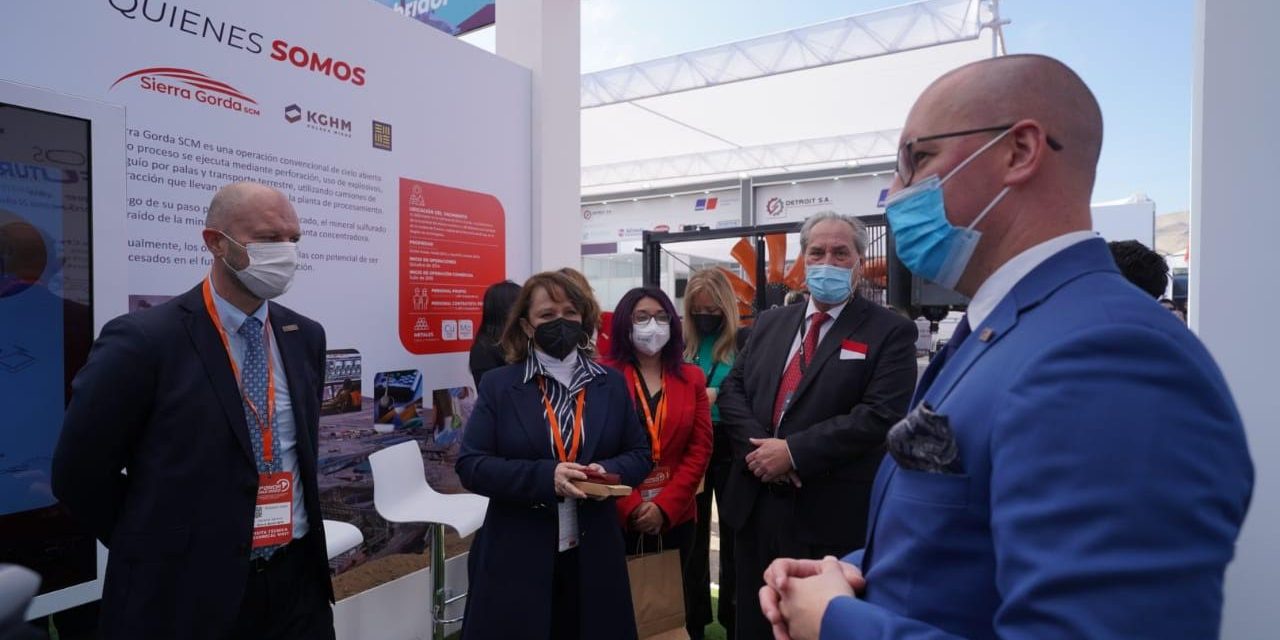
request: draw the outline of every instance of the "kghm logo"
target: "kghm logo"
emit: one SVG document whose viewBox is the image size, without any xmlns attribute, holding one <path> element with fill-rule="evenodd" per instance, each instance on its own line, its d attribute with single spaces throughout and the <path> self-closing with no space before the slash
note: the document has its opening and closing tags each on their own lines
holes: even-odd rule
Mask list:
<svg viewBox="0 0 1280 640">
<path fill-rule="evenodd" d="M 139 87 L 145 91 L 157 93 L 228 110 L 255 116 L 261 113 L 256 101 L 231 85 L 214 79 L 205 74 L 188 69 L 168 67 L 154 67 L 142 69 L 123 75 L 111 85 L 110 90 L 127 80 L 139 78 Z"/>
<path fill-rule="evenodd" d="M 285 107 L 284 113 L 286 121 L 292 124 L 304 120 L 307 128 L 349 138 L 352 136 L 352 125 L 351 121 L 325 113 L 302 108 L 296 104 L 292 104 Z"/>
</svg>

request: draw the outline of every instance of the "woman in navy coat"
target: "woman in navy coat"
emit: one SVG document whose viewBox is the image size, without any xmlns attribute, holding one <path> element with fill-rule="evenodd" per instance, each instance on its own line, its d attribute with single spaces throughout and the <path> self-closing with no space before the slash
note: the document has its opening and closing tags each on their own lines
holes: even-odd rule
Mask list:
<svg viewBox="0 0 1280 640">
<path fill-rule="evenodd" d="M 502 338 L 511 365 L 489 371 L 482 380 L 478 401 L 464 434 L 457 471 L 465 489 L 490 498 L 485 522 L 473 541 L 468 561 L 470 588 L 462 634 L 464 640 L 510 638 L 551 639 L 636 637 L 623 540 L 612 499 L 591 500 L 571 482 L 587 478 L 587 471 L 620 474 L 622 483 L 636 487 L 651 469 L 648 439 L 631 404 L 623 376 L 592 361 L 589 340 L 599 320 L 586 314 L 590 295 L 562 274 L 547 272 L 530 277 L 521 290 Z"/>
</svg>

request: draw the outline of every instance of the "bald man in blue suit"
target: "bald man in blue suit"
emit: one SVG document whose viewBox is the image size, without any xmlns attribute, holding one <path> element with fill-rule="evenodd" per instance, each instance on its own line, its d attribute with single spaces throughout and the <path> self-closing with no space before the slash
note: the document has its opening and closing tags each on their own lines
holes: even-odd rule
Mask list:
<svg viewBox="0 0 1280 640">
<path fill-rule="evenodd" d="M 907 418 L 890 430 L 887 455 L 874 485 L 865 548 L 841 560 L 778 560 L 766 572 L 760 603 L 778 638 L 868 639 L 1027 638 L 1213 638 L 1219 633 L 1224 577 L 1251 496 L 1253 473 L 1240 418 L 1224 379 L 1202 344 L 1175 318 L 1120 275 L 1103 240 L 1091 232 L 1089 203 L 1102 136 L 1101 113 L 1093 96 L 1074 71 L 1044 56 L 1007 56 L 963 66 L 932 83 L 909 113 L 887 215 L 900 257 L 913 272 L 972 297 L 967 316 L 950 343 L 925 372 Z"/>
</svg>

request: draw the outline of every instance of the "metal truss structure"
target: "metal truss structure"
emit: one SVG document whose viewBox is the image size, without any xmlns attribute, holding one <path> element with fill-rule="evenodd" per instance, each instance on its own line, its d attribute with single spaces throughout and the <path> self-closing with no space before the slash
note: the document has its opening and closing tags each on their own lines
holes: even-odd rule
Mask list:
<svg viewBox="0 0 1280 640">
<path fill-rule="evenodd" d="M 919 2 L 853 16 L 793 30 L 583 75 L 581 81 L 581 107 L 585 109 L 692 90 L 951 43 L 977 39 L 983 28 L 993 28 L 997 40 L 1003 41 L 997 0 L 924 0 Z"/>
<path fill-rule="evenodd" d="M 632 183 L 640 183 L 665 179 L 733 174 L 758 170 L 810 166 L 896 156 L 899 131 L 895 129 L 738 148 L 583 167 L 581 175 L 581 188 L 590 188 Z"/>
</svg>

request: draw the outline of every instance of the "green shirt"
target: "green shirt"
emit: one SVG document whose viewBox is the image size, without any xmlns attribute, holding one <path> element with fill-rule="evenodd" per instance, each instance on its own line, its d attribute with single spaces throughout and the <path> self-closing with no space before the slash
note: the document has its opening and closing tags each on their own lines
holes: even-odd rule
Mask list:
<svg viewBox="0 0 1280 640">
<path fill-rule="evenodd" d="M 694 364 L 698 364 L 707 378 L 707 388 L 718 390 L 732 367 L 734 358 L 730 357 L 728 364 L 715 361 L 713 355 L 716 340 L 700 336 L 699 352 L 694 360 Z M 719 422 L 720 418 L 718 407 L 714 403 L 711 407 L 711 418 L 713 422 Z"/>
</svg>

